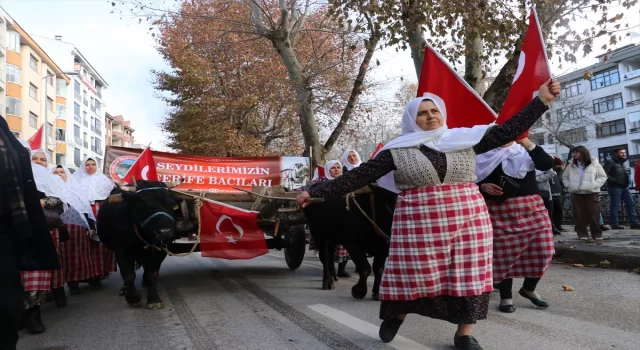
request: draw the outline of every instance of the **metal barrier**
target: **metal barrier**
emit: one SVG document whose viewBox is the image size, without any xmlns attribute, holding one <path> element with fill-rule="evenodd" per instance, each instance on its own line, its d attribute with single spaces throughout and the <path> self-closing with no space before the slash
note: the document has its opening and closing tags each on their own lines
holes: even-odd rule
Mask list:
<svg viewBox="0 0 640 350">
<path fill-rule="evenodd" d="M 601 205 L 601 213 L 605 224 L 610 224 L 610 203 L 611 205 L 610 197 L 607 191 L 601 191 L 599 196 Z M 568 192 L 564 194 L 563 224 L 573 225 L 573 211 L 571 197 Z M 621 203 L 618 210 L 618 224 L 629 224 L 629 219 L 625 205 Z M 637 215 L 640 215 L 640 193 L 632 190 L 631 194 Z"/>
</svg>

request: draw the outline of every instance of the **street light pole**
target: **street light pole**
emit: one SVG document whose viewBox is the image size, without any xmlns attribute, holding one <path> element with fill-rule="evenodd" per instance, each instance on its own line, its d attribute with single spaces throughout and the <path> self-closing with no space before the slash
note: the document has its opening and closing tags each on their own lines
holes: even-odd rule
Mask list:
<svg viewBox="0 0 640 350">
<path fill-rule="evenodd" d="M 58 72 L 56 73 L 48 74 L 42 79 L 45 80 L 45 87 L 44 91 L 45 95 L 45 114 L 44 137 L 44 150 L 46 153 L 50 153 L 48 148 L 49 138 L 50 132 L 48 124 L 48 109 L 46 103 L 48 100 L 48 83 L 45 79 L 63 74 L 70 76 L 74 76 L 79 74 L 75 72 Z M 54 136 L 53 162 L 54 166 L 56 164 L 57 148 L 57 142 L 55 142 L 55 134 Z M 55 99 L 52 105 L 54 105 Z M 55 117 L 54 122 L 56 118 Z"/>
</svg>

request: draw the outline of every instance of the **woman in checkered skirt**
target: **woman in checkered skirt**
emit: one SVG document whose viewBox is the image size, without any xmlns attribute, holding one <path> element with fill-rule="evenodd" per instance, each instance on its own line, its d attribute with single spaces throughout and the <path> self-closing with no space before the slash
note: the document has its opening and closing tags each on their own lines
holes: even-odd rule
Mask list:
<svg viewBox="0 0 640 350">
<path fill-rule="evenodd" d="M 102 204 L 109 196 L 111 192 L 115 187 L 115 183 L 99 171 L 95 159 L 89 157 L 85 157 L 77 171 L 73 175 L 73 179 L 80 191 L 90 203 L 93 214 L 97 218 L 99 209 Z M 92 245 L 93 254 L 97 257 L 97 264 L 99 277 L 90 279 L 88 281 L 92 289 L 96 290 L 101 289 L 101 279 L 108 278 L 111 272 L 116 272 L 117 268 L 115 256 L 115 252 L 104 246 L 99 240 L 97 233 L 93 230 L 91 237 L 94 241 Z"/>
<path fill-rule="evenodd" d="M 69 234 L 69 240 L 61 246 L 61 255 L 67 283 L 71 294 L 80 294 L 79 282 L 88 281 L 99 279 L 102 274 L 98 269 L 98 257 L 95 253 L 93 247 L 99 243 L 90 238 L 95 234 L 95 226 L 96 220 L 91 207 L 88 201 L 83 194 L 79 192 L 79 188 L 73 179 L 72 174 L 67 167 L 58 164 L 53 170 L 53 174 L 61 178 L 69 190 L 80 202 L 75 211 L 63 214 L 62 219 Z"/>
<path fill-rule="evenodd" d="M 446 128 L 446 108 L 442 98 L 430 93 L 410 101 L 403 112 L 402 123 L 403 135 L 387 144 L 374 158 L 336 180 L 319 184 L 298 196 L 298 201 L 303 207 L 308 204 L 307 199 L 341 196 L 367 185 L 376 180 L 383 187 L 399 193 L 394 215 L 389 254 L 380 289 L 380 317 L 383 321 L 378 335 L 385 342 L 392 341 L 407 314 L 414 313 L 459 325 L 453 342 L 458 349 L 482 349 L 472 334 L 472 328 L 476 321 L 486 318 L 492 286 L 492 226 L 484 200 L 476 184 L 475 167 L 476 156 L 512 141 L 531 127 L 548 108 L 547 104 L 560 92 L 559 83 L 550 81 L 540 87 L 539 95 L 518 114 L 501 125 L 456 129 Z"/>
<path fill-rule="evenodd" d="M 550 264 L 554 253 L 554 245 L 553 232 L 549 214 L 539 193 L 536 177 L 536 170 L 545 171 L 551 169 L 554 164 L 553 158 L 526 137 L 516 142 L 511 142 L 500 148 L 478 155 L 476 162 L 476 173 L 478 184 L 487 204 L 493 227 L 493 281 L 498 284 L 501 299 L 499 310 L 506 313 L 515 313 L 512 296 L 513 278 L 524 278 L 524 282 L 519 294 L 541 308 L 546 308 L 550 305 L 534 290 Z"/>
</svg>

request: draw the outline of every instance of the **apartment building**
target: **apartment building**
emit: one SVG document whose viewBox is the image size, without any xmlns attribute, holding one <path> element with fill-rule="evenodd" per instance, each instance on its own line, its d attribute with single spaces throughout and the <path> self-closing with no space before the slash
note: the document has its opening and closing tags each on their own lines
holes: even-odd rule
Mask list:
<svg viewBox="0 0 640 350">
<path fill-rule="evenodd" d="M 530 139 L 536 143 L 544 146 L 549 153 L 556 155 L 566 161 L 570 149 L 560 141 L 574 145 L 582 145 L 588 148 L 593 156 L 603 162 L 611 158 L 613 149 L 621 147 L 626 149 L 630 159 L 626 166 L 632 168 L 636 161 L 640 159 L 640 44 L 631 44 L 620 48 L 607 55 L 598 56 L 599 62 L 589 67 L 558 77 L 562 85 L 562 98 L 553 104 L 551 110 L 530 130 Z"/>
<path fill-rule="evenodd" d="M 131 126 L 131 121 L 127 120 L 126 121 L 122 115 L 113 116 L 107 112 L 105 115 L 105 120 L 107 139 L 106 138 L 107 145 L 122 147 L 134 147 L 134 140 L 133 133 L 135 131 Z"/>
<path fill-rule="evenodd" d="M 57 135 L 60 142 L 65 144 L 68 150 L 67 155 L 61 162 L 74 169 L 80 166 L 82 159 L 87 156 L 94 158 L 100 168 L 103 163 L 106 144 L 105 139 L 105 94 L 108 84 L 98 71 L 73 43 L 66 42 L 59 36 L 50 38 L 35 36 L 36 41 L 51 55 L 64 71 L 73 72 L 69 88 L 65 91 L 66 99 L 66 105 L 59 106 L 67 121 L 65 127 L 57 130 Z"/>
<path fill-rule="evenodd" d="M 60 110 L 59 106 L 67 104 L 65 92 L 70 82 L 70 78 L 63 71 L 52 59 L 17 22 L 0 7 L 0 109 L 7 120 L 10 129 L 16 137 L 26 140 L 33 136 L 44 123 L 48 123 L 48 136 L 46 141 L 51 163 L 58 162 L 65 157 L 67 152 L 66 145 L 62 143 L 56 143 L 55 136 L 55 129 L 67 127 L 65 116 L 59 117 Z"/>
</svg>

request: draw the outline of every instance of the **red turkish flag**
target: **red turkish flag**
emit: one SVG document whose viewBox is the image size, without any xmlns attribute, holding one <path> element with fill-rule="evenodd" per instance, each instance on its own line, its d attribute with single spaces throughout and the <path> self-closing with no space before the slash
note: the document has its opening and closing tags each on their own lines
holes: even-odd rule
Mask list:
<svg viewBox="0 0 640 350">
<path fill-rule="evenodd" d="M 519 112 L 534 98 L 534 94 L 539 90 L 540 86 L 549 80 L 551 76 L 550 69 L 546 55 L 546 51 L 539 25 L 535 8 L 532 8 L 530 12 L 529 25 L 523 44 L 521 51 L 517 70 L 512 84 L 507 97 L 498 117 L 497 124 L 501 124 Z M 528 136 L 528 131 L 522 135 L 517 139 L 521 139 Z"/>
<path fill-rule="evenodd" d="M 42 138 L 43 134 L 44 124 L 43 124 L 32 137 L 27 140 L 32 150 L 42 149 Z"/>
<path fill-rule="evenodd" d="M 325 178 L 325 171 L 324 166 L 319 166 L 316 168 L 318 172 L 318 176 L 321 178 Z"/>
<path fill-rule="evenodd" d="M 123 178 L 123 182 L 127 183 L 131 183 L 133 179 L 138 180 L 143 180 L 158 181 L 157 171 L 154 159 L 150 147 L 147 147 L 140 155 Z"/>
<path fill-rule="evenodd" d="M 249 259 L 269 253 L 263 230 L 259 228 L 257 221 L 257 212 L 244 210 L 217 202 L 205 200 L 200 210 L 200 247 L 202 256 L 232 260 L 241 259 Z"/>
<path fill-rule="evenodd" d="M 444 101 L 446 110 L 446 124 L 448 128 L 471 127 L 478 125 L 484 125 L 492 123 L 496 120 L 496 114 L 468 84 L 445 62 L 443 58 L 427 45 L 425 49 L 424 60 L 419 84 L 417 97 L 421 97 L 426 92 L 434 94 L 438 96 Z"/>
<path fill-rule="evenodd" d="M 370 160 L 374 158 L 375 158 L 375 157 L 380 150 L 384 147 L 384 145 L 383 143 L 379 143 L 375 150 L 374 151 L 371 155 Z"/>
</svg>

